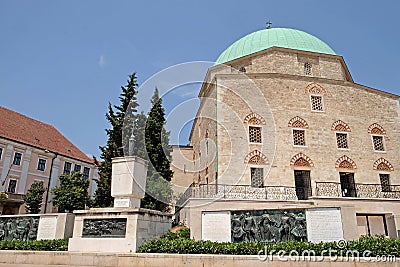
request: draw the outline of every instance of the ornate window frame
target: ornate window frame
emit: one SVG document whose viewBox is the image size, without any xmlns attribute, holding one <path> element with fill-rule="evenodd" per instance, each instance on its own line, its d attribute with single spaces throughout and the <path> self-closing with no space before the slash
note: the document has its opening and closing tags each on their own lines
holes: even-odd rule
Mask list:
<svg viewBox="0 0 400 267">
<path fill-rule="evenodd" d="M 381 157 L 382 158 L 380 158 L 374 162 L 373 167 L 374 170 L 386 172 L 386 173 L 394 171 L 394 168 L 390 162 L 385 159 Z M 382 163 L 383 164 L 387 166 L 387 169 L 385 170 L 380 169 L 379 167 Z"/>
<path fill-rule="evenodd" d="M 295 147 L 300 147 L 305 148 L 303 147 L 308 147 L 307 142 L 307 133 L 306 129 L 310 128 L 309 127 L 308 123 L 302 118 L 298 116 L 296 116 L 289 120 L 288 125 L 288 127 L 292 127 L 291 132 L 292 145 Z M 295 131 L 302 131 L 304 136 L 304 145 L 299 145 L 295 144 Z"/>
<path fill-rule="evenodd" d="M 368 131 L 371 137 L 372 147 L 374 151 L 374 152 L 381 153 L 386 153 L 387 151 L 386 143 L 385 139 L 386 135 L 386 132 L 382 126 L 377 123 L 374 123 L 369 126 Z M 382 142 L 383 150 L 376 150 L 375 142 L 374 137 L 378 137 L 381 138 Z"/>
<path fill-rule="evenodd" d="M 308 170 L 313 167 L 314 167 L 314 164 L 310 157 L 301 152 L 292 157 L 290 162 L 290 166 L 294 167 L 295 169 Z M 301 161 L 308 164 L 303 164 L 299 165 L 295 164 L 300 160 L 303 160 Z"/>
<path fill-rule="evenodd" d="M 356 164 L 351 158 L 346 155 L 344 155 L 342 156 L 336 160 L 335 167 L 335 168 L 340 169 L 352 170 L 356 170 L 357 169 L 357 165 Z M 345 166 L 341 165 L 345 162 L 349 162 L 348 163 L 349 166 Z"/>
<path fill-rule="evenodd" d="M 264 118 L 258 114 L 253 112 L 252 112 L 245 117 L 243 121 L 244 124 L 247 124 L 247 137 L 250 144 L 255 144 L 259 145 L 263 144 L 263 127 L 261 126 L 266 124 Z M 261 137 L 261 142 L 251 142 L 250 137 L 250 127 L 259 128 L 260 133 Z"/>
<path fill-rule="evenodd" d="M 268 160 L 266 156 L 261 152 L 258 150 L 256 149 L 252 151 L 245 157 L 244 162 L 245 164 L 258 165 L 266 165 L 268 164 Z"/>
<path fill-rule="evenodd" d="M 331 130 L 335 132 L 335 134 L 336 146 L 338 150 L 350 150 L 350 141 L 349 134 L 351 131 L 351 130 L 348 124 L 340 120 L 339 120 L 335 122 L 334 122 L 331 127 Z M 338 139 L 338 135 L 346 135 L 346 138 L 347 148 L 343 148 L 339 147 Z"/>
<path fill-rule="evenodd" d="M 305 92 L 309 95 L 310 105 L 311 112 L 316 112 L 318 113 L 325 112 L 325 101 L 324 96 L 327 94 L 325 89 L 320 85 L 316 83 L 310 83 L 306 88 Z M 321 98 L 321 110 L 315 109 L 313 109 L 313 97 L 317 97 Z"/>
</svg>

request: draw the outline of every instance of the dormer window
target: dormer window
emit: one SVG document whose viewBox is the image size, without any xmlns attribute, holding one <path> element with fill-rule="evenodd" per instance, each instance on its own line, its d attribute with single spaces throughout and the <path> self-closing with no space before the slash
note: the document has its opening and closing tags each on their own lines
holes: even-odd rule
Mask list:
<svg viewBox="0 0 400 267">
<path fill-rule="evenodd" d="M 312 74 L 312 65 L 310 63 L 306 62 L 304 65 L 304 75 L 309 76 L 313 75 Z"/>
</svg>

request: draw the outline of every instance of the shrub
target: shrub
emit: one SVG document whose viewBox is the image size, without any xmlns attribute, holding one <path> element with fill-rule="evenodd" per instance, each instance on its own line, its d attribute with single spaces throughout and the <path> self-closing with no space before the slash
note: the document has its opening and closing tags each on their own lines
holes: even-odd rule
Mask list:
<svg viewBox="0 0 400 267">
<path fill-rule="evenodd" d="M 361 254 L 367 250 L 371 252 L 370 256 L 383 255 L 400 256 L 400 239 L 390 239 L 383 236 L 367 237 L 369 236 L 362 237 L 358 240 L 354 241 L 349 241 L 345 247 L 336 242 L 324 242 L 316 243 L 295 241 L 291 241 L 274 244 L 272 243 L 250 242 L 232 243 L 221 243 L 201 240 L 197 241 L 181 237 L 177 234 L 169 233 L 159 239 L 148 240 L 139 248 L 138 252 L 145 253 L 165 253 L 188 254 L 220 254 L 243 255 L 257 255 L 260 250 L 264 251 L 266 248 L 268 252 L 276 251 L 272 254 L 276 254 L 281 250 L 288 252 L 293 251 L 297 251 L 300 256 L 302 252 L 312 250 L 317 257 L 323 254 L 327 255 L 326 250 L 332 250 L 331 255 L 346 255 L 346 251 L 351 250 L 356 250 Z"/>
<path fill-rule="evenodd" d="M 67 251 L 68 247 L 68 239 L 59 239 L 57 240 L 41 240 L 19 241 L 15 240 L 11 241 L 5 240 L 0 241 L 0 250 L 21 250 L 44 251 Z"/>
</svg>

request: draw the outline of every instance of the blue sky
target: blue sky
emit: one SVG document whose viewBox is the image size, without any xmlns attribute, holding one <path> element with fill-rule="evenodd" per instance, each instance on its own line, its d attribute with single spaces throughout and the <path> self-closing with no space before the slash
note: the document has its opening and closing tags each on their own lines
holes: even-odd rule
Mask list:
<svg viewBox="0 0 400 267">
<path fill-rule="evenodd" d="M 336 52 L 344 57 L 355 82 L 400 95 L 399 40 L 398 21 L 399 1 L 321 1 L 317 0 L 269 1 L 97 1 L 40 1 L 0 1 L 0 105 L 53 125 L 82 150 L 88 154 L 99 155 L 98 145 L 105 145 L 106 139 L 104 129 L 109 127 L 105 118 L 108 102 L 117 103 L 121 85 L 125 85 L 128 74 L 136 70 L 140 85 L 156 73 L 172 65 L 199 60 L 214 61 L 223 50 L 242 36 L 265 27 L 265 22 L 270 18 L 273 27 L 286 27 L 300 29 L 318 37 L 330 45 Z M 164 99 L 168 111 L 185 99 L 196 97 L 199 86 L 184 86 Z M 187 133 L 190 126 L 179 138 L 181 143 L 187 144 Z"/>
</svg>

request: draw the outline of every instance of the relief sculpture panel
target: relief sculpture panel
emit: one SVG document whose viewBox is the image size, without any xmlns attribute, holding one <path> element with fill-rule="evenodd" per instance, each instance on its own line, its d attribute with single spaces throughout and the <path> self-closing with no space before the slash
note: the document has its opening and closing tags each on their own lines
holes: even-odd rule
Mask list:
<svg viewBox="0 0 400 267">
<path fill-rule="evenodd" d="M 112 218 L 110 219 L 84 219 L 83 224 L 83 228 L 82 237 L 108 238 L 124 238 L 126 234 L 126 228 L 127 218 Z"/>
<path fill-rule="evenodd" d="M 37 236 L 38 227 L 39 221 L 39 217 L 29 217 L 25 216 L 23 217 L 0 217 L 0 240 L 36 240 Z"/>
<path fill-rule="evenodd" d="M 232 242 L 252 242 L 256 241 L 261 242 L 272 242 L 274 243 L 292 240 L 303 241 L 307 241 L 307 232 L 305 210 L 256 210 L 252 211 L 231 211 L 231 234 Z"/>
</svg>

